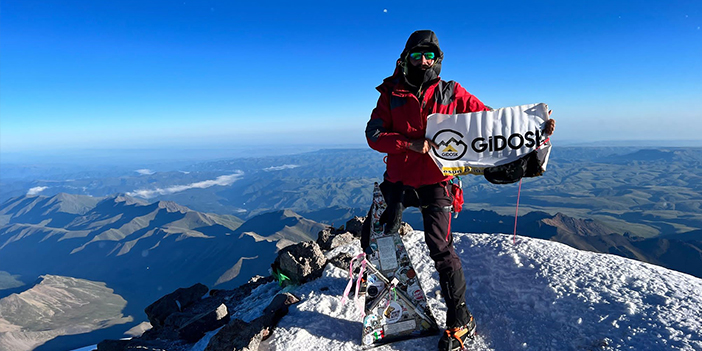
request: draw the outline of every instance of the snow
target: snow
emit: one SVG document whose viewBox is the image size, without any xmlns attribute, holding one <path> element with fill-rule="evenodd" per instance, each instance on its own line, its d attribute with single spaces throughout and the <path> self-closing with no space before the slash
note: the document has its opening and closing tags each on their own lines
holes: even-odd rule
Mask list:
<svg viewBox="0 0 702 351">
<path fill-rule="evenodd" d="M 470 350 L 702 350 L 702 279 L 656 266 L 612 255 L 580 251 L 559 243 L 517 236 L 517 244 L 513 244 L 511 235 L 454 233 L 455 247 L 462 261 L 468 285 L 467 302 L 477 321 L 479 334 Z M 293 292 L 302 298 L 280 322 L 272 337 L 262 344 L 260 350 L 360 350 L 361 325 L 359 312 L 351 301 L 342 307 L 340 300 L 347 281 L 348 271 L 328 265 L 322 278 L 296 288 Z M 439 297 L 438 276 L 428 255 L 422 232 L 416 231 L 403 238 L 422 283 L 432 309 L 440 325 L 445 324 L 445 305 Z M 242 314 L 252 320 L 279 288 L 272 283 L 258 288 L 244 305 Z M 439 335 L 398 342 L 375 348 L 375 350 L 435 350 Z M 344 251 L 354 254 L 361 251 L 357 241 L 332 253 Z"/>
</svg>

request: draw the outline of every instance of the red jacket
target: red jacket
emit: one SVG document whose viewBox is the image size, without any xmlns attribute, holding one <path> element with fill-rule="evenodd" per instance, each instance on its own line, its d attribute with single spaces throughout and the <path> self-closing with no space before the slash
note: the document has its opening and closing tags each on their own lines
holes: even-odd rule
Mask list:
<svg viewBox="0 0 702 351">
<path fill-rule="evenodd" d="M 439 78 L 426 88 L 421 101 L 404 87 L 400 73 L 386 79 L 377 89 L 381 95 L 366 127 L 366 135 L 369 146 L 377 151 L 388 154 L 387 159 L 387 170 L 385 174 L 385 179 L 391 182 L 401 182 L 406 185 L 416 188 L 426 185 L 439 183 L 443 181 L 450 180 L 453 176 L 445 176 L 428 154 L 422 154 L 409 150 L 410 140 L 425 138 L 427 117 L 433 113 L 455 114 L 489 110 L 483 103 L 457 83 L 453 84 L 442 82 L 442 93 L 435 93 L 440 81 Z"/>
</svg>

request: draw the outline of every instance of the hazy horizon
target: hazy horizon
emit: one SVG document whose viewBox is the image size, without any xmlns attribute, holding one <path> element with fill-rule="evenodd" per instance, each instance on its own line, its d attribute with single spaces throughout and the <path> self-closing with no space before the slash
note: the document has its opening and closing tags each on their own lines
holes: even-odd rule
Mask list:
<svg viewBox="0 0 702 351">
<path fill-rule="evenodd" d="M 11 165 L 44 164 L 71 164 L 84 165 L 88 164 L 96 166 L 107 165 L 128 167 L 151 164 L 178 165 L 185 165 L 199 162 L 254 157 L 261 157 L 291 155 L 327 149 L 369 149 L 365 143 L 340 143 L 334 144 L 328 143 L 268 144 L 264 146 L 233 144 L 167 145 L 151 145 L 147 147 L 115 148 L 104 147 L 100 148 L 58 148 L 42 150 L 31 150 L 8 152 L 0 150 L 0 164 Z M 554 139 L 554 147 L 602 147 L 671 148 L 702 147 L 702 140 L 562 140 Z"/>
<path fill-rule="evenodd" d="M 464 2 L 442 5 L 437 14 L 425 15 L 432 6 L 424 2 L 391 1 L 386 3 L 268 2 L 89 2 L 66 1 L 59 3 L 9 0 L 3 2 L 0 26 L 2 37 L 0 151 L 9 152 L 56 148 L 111 148 L 235 142 L 257 144 L 278 140 L 284 143 L 363 143 L 365 125 L 379 95 L 375 88 L 391 73 L 410 33 L 421 28 L 435 30 L 444 54 L 441 78 L 458 82 L 483 102 L 495 108 L 542 102 L 549 104 L 557 123 L 555 136 L 561 140 L 698 140 L 702 134 L 702 63 L 702 14 L 697 3 L 645 1 L 633 5 L 628 1 L 610 1 L 605 4 L 582 2 Z"/>
</svg>

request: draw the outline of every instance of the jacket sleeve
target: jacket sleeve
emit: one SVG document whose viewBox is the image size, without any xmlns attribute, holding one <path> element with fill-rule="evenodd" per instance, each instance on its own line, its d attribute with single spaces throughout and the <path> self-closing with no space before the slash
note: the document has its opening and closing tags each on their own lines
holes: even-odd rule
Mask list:
<svg viewBox="0 0 702 351">
<path fill-rule="evenodd" d="M 455 95 L 457 103 L 456 113 L 467 113 L 472 112 L 487 111 L 492 109 L 482 103 L 479 99 L 468 92 L 457 82 L 455 85 Z"/>
<path fill-rule="evenodd" d="M 365 132 L 368 144 L 371 148 L 380 152 L 389 154 L 406 152 L 410 144 L 409 139 L 403 135 L 393 131 L 392 120 L 389 103 L 389 96 L 382 92 L 377 104 L 372 112 L 370 120 L 367 124 Z"/>
</svg>

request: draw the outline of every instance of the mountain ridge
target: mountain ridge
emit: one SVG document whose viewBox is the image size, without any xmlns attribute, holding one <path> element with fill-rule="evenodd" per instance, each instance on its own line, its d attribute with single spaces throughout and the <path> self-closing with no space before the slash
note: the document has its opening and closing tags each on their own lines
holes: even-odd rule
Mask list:
<svg viewBox="0 0 702 351">
<path fill-rule="evenodd" d="M 39 276 L 47 274 L 107 283 L 115 292 L 129 302 L 125 308 L 125 314 L 135 316 L 135 324 L 144 320 L 144 308 L 167 290 L 202 282 L 221 289 L 232 288 L 246 282 L 253 274 L 268 274 L 270 265 L 279 249 L 296 242 L 316 239 L 317 233 L 327 226 L 305 219 L 290 210 L 262 217 L 251 217 L 247 236 L 237 229 L 246 223 L 236 217 L 196 212 L 172 202 L 162 201 L 150 203 L 122 195 L 90 200 L 94 207 L 73 211 L 70 202 L 86 200 L 82 196 L 57 195 L 52 197 L 27 197 L 10 200 L 0 207 L 0 211 L 9 222 L 0 226 L 0 269 L 12 287 L 0 292 L 0 298 L 7 297 L 9 293 L 32 289 L 29 284 Z M 56 211 L 37 211 L 37 204 L 53 203 L 50 208 L 59 209 L 61 201 L 69 202 L 63 208 L 75 213 Z M 65 349 L 62 341 L 51 341 L 47 349 Z M 122 333 L 132 325 L 107 328 L 127 328 L 113 333 Z M 64 336 L 59 340 L 77 340 Z M 16 287 L 18 280 L 24 287 Z M 66 226 L 54 228 L 57 223 Z"/>
</svg>

